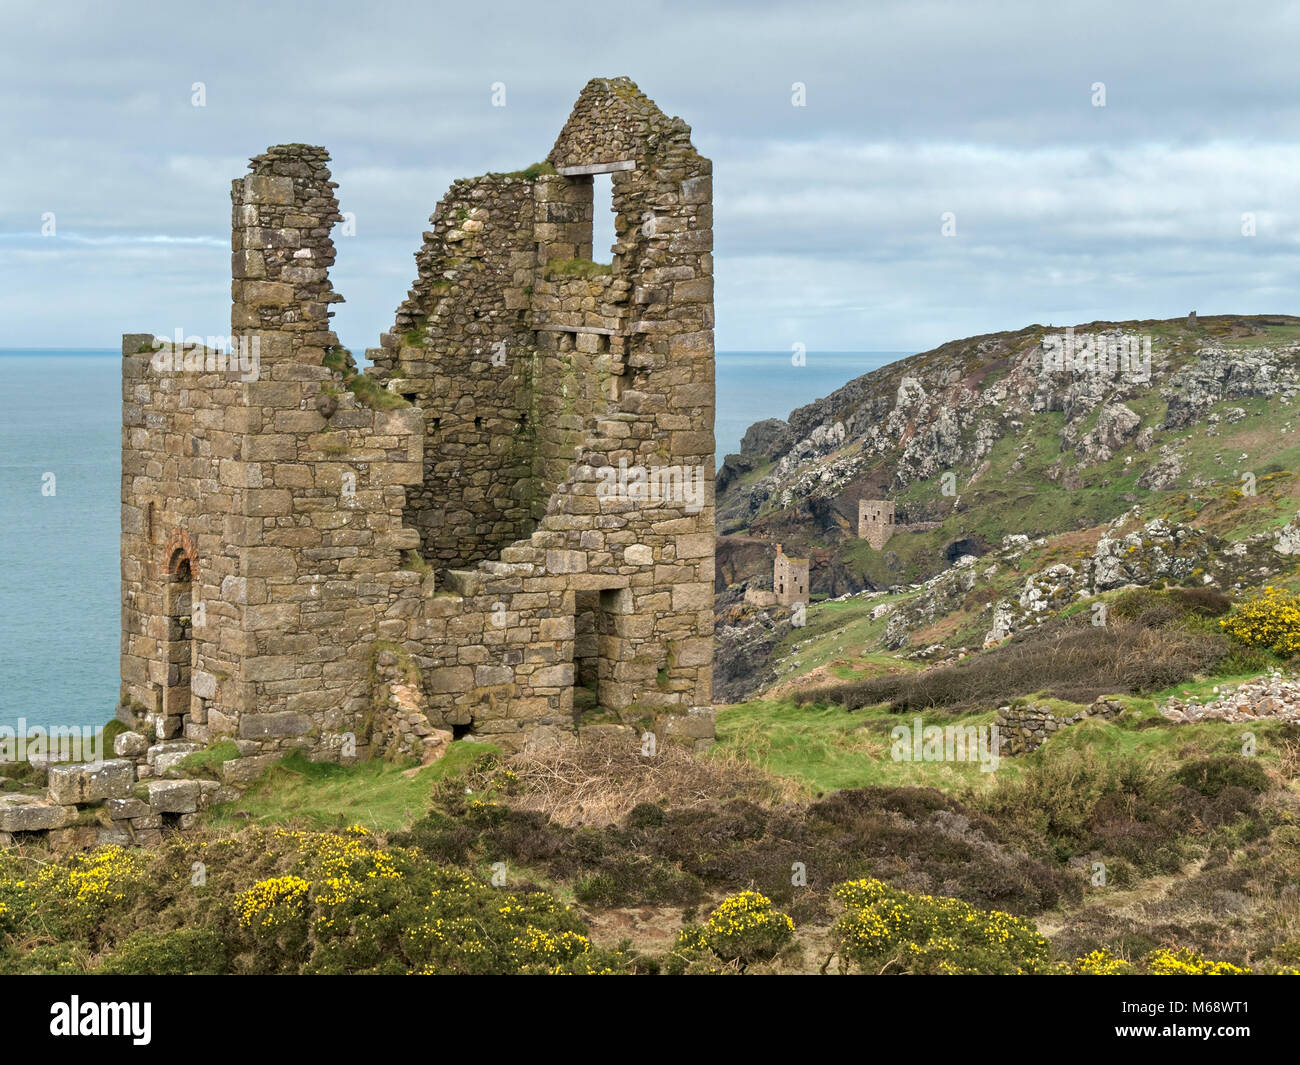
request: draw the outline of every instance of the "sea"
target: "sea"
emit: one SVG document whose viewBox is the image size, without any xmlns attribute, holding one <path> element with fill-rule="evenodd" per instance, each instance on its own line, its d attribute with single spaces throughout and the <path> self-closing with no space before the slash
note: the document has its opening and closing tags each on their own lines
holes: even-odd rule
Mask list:
<svg viewBox="0 0 1300 1065">
<path fill-rule="evenodd" d="M 0 655 L 0 727 L 100 726 L 112 717 L 119 687 L 120 354 L 116 350 L 0 348 Z M 715 427 L 717 459 L 739 450 L 744 431 L 752 422 L 771 417 L 784 418 L 794 409 L 826 395 L 853 378 L 905 356 L 911 352 L 807 352 L 800 361 L 789 352 L 718 352 L 716 365 L 717 407 Z"/>
</svg>

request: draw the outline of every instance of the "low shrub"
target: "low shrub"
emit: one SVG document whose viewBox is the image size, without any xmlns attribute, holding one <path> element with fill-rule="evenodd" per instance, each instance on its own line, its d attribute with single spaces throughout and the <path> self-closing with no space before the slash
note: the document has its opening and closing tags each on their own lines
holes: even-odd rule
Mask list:
<svg viewBox="0 0 1300 1065">
<path fill-rule="evenodd" d="M 1262 794 L 1269 789 L 1270 782 L 1263 768 L 1255 760 L 1244 757 L 1216 757 L 1190 761 L 1180 766 L 1173 774 L 1176 781 L 1208 798 L 1217 798 L 1230 788 L 1242 789 L 1254 795 Z"/>
<path fill-rule="evenodd" d="M 1260 595 L 1241 603 L 1228 617 L 1221 619 L 1220 625 L 1224 632 L 1247 646 L 1267 650 L 1281 657 L 1287 658 L 1300 653 L 1300 595 L 1269 586 Z"/>
<path fill-rule="evenodd" d="M 1180 615 L 1165 599 L 1162 608 L 1131 620 L 1116 616 L 1105 626 L 1093 626 L 1086 617 L 1055 618 L 992 649 L 950 665 L 912 673 L 890 674 L 846 683 L 808 687 L 791 695 L 798 703 L 838 703 L 850 710 L 885 703 L 896 713 L 943 707 L 956 711 L 996 706 L 1018 697 L 1039 693 L 1074 702 L 1088 702 L 1101 695 L 1120 693 L 1139 694 L 1166 688 L 1200 674 L 1214 673 L 1232 650 L 1232 643 L 1220 634 L 1168 623 Z"/>
<path fill-rule="evenodd" d="M 226 947 L 217 931 L 206 928 L 185 928 L 163 932 L 142 931 L 130 935 L 100 965 L 97 972 L 107 975 L 221 975 L 229 972 Z"/>
<path fill-rule="evenodd" d="M 1031 922 L 1002 912 L 979 910 L 958 899 L 912 894 L 871 878 L 838 884 L 834 892 L 845 908 L 830 933 L 846 969 L 854 966 L 867 973 L 928 974 L 1023 974 L 1045 972 L 1050 968 L 1048 943 Z"/>
</svg>

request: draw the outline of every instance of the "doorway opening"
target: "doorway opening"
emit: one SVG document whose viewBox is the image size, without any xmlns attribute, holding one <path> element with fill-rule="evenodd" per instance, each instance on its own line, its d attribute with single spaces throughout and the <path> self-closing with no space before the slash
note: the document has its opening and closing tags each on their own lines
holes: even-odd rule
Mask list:
<svg viewBox="0 0 1300 1065">
<path fill-rule="evenodd" d="M 191 680 L 194 650 L 192 604 L 193 575 L 190 559 L 181 554 L 171 562 L 164 587 L 167 634 L 164 647 L 167 681 L 162 694 L 160 739 L 170 739 L 182 735 L 191 710 Z"/>
<path fill-rule="evenodd" d="M 620 664 L 624 658 L 626 619 L 629 609 L 630 592 L 625 588 L 587 589 L 575 591 L 574 680 L 573 710 L 576 723 L 609 716 L 615 719 L 628 702 L 627 687 L 620 673 Z"/>
</svg>

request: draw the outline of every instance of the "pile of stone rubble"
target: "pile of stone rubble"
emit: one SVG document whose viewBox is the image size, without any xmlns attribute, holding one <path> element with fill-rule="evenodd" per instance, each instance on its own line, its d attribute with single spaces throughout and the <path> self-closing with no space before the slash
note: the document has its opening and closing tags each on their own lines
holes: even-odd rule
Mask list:
<svg viewBox="0 0 1300 1065">
<path fill-rule="evenodd" d="M 1214 688 L 1215 698 L 1204 702 L 1194 698 L 1186 699 L 1170 698 L 1160 707 L 1162 715 L 1170 720 L 1182 723 L 1204 720 L 1221 720 L 1233 722 L 1243 722 L 1265 717 L 1279 718 L 1285 720 L 1300 720 L 1300 681 L 1275 671 L 1246 682 L 1232 690 Z"/>
</svg>

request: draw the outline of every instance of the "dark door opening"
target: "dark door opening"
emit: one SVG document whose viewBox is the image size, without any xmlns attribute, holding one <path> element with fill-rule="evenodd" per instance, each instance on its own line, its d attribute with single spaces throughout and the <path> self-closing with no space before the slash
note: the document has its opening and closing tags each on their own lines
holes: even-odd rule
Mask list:
<svg viewBox="0 0 1300 1065">
<path fill-rule="evenodd" d="M 190 561 L 182 557 L 172 568 L 165 585 L 167 628 L 165 647 L 165 659 L 167 666 L 167 682 L 163 691 L 160 739 L 170 739 L 182 735 L 191 708 L 191 675 L 193 656 L 192 576 Z"/>
<path fill-rule="evenodd" d="M 628 589 L 587 589 L 575 592 L 574 680 L 574 714 L 576 722 L 609 715 L 618 720 L 618 712 L 629 704 L 628 687 L 619 673 L 626 645 L 624 635 L 628 611 Z"/>
<path fill-rule="evenodd" d="M 600 593 L 596 590 L 580 590 L 575 593 L 574 682 L 574 720 L 581 721 L 584 715 L 599 712 L 599 655 L 598 616 L 600 612 L 599 599 Z"/>
</svg>

